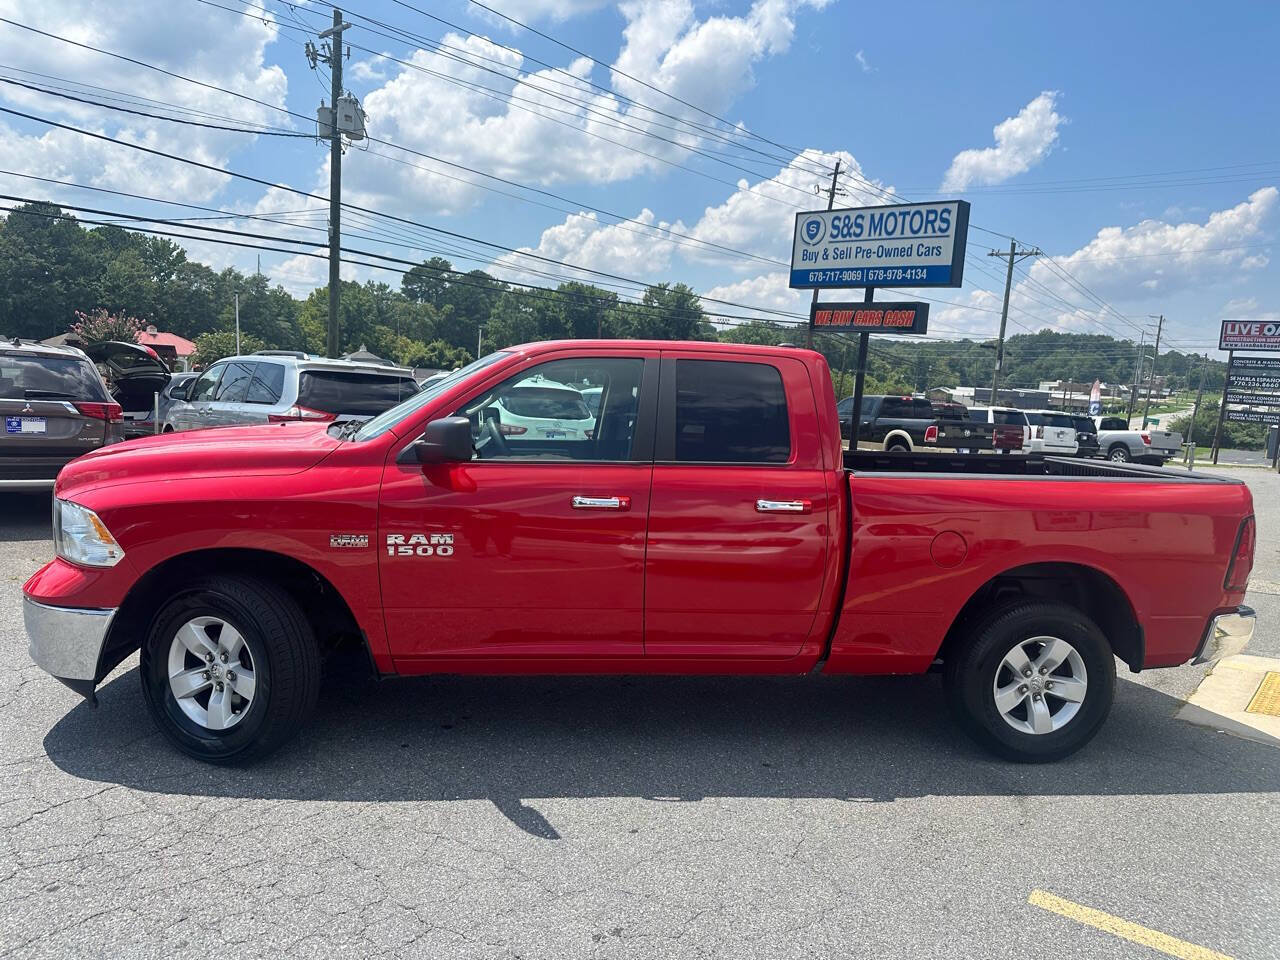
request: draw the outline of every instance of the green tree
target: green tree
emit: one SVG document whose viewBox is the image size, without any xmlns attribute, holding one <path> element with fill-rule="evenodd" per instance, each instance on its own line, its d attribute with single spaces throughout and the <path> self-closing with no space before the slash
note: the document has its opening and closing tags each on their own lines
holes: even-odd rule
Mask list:
<svg viewBox="0 0 1280 960">
<path fill-rule="evenodd" d="M 194 359 L 195 363 L 202 368 L 206 368 L 211 364 L 225 357 L 237 355 L 235 332 L 222 330 L 204 333 L 197 336 L 195 340 L 196 348 Z M 241 333 L 239 354 L 250 354 L 266 348 L 263 342 L 254 337 Z"/>
</svg>

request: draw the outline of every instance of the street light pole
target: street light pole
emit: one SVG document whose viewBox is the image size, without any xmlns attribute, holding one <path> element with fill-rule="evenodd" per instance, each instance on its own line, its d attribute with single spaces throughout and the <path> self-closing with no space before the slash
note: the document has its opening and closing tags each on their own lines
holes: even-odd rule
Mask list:
<svg viewBox="0 0 1280 960">
<path fill-rule="evenodd" d="M 1142 429 L 1146 430 L 1149 409 L 1151 400 L 1151 391 L 1154 385 L 1154 379 L 1164 318 L 1163 315 L 1149 315 L 1150 317 L 1159 319 L 1151 368 L 1149 376 L 1142 421 Z"/>
</svg>

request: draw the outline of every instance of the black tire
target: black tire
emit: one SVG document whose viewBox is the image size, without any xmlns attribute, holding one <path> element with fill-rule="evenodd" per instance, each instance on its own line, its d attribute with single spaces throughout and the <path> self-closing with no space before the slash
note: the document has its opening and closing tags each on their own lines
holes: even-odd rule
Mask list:
<svg viewBox="0 0 1280 960">
<path fill-rule="evenodd" d="M 885 448 L 887 452 L 911 452 L 910 446 L 903 440 L 896 438 L 887 444 Z"/>
<path fill-rule="evenodd" d="M 962 728 L 983 747 L 1010 761 L 1033 763 L 1056 761 L 1077 751 L 1094 737 L 1111 710 L 1115 687 L 1115 666 L 1111 646 L 1095 623 L 1077 609 L 1062 603 L 1030 600 L 1006 604 L 975 624 L 946 656 L 944 680 L 949 705 Z M 1004 657 L 1019 643 L 1040 636 L 1057 637 L 1074 646 L 1088 672 L 1085 694 L 1076 712 L 1060 729 L 1038 734 L 1016 730 L 997 709 L 994 688 Z M 1054 700 L 1059 710 L 1067 704 Z"/>
<path fill-rule="evenodd" d="M 317 701 L 321 673 L 319 652 L 311 626 L 297 603 L 286 591 L 267 581 L 240 575 L 214 575 L 198 580 L 164 604 L 155 615 L 141 649 L 140 674 L 147 707 L 162 732 L 181 751 L 197 759 L 216 764 L 246 764 L 261 758 L 282 746 L 299 731 Z M 242 718 L 227 730 L 215 731 L 200 725 L 184 713 L 171 691 L 168 673 L 169 648 L 177 631 L 194 617 L 214 616 L 231 625 L 242 635 L 251 657 L 257 686 Z"/>
<path fill-rule="evenodd" d="M 1108 460 L 1115 462 L 1130 462 L 1131 458 L 1127 447 L 1122 444 L 1117 444 L 1108 449 Z"/>
</svg>

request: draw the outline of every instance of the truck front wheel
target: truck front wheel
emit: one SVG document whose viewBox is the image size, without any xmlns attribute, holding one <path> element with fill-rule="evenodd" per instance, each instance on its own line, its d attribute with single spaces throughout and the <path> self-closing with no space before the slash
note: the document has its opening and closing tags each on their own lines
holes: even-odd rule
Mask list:
<svg viewBox="0 0 1280 960">
<path fill-rule="evenodd" d="M 222 764 L 251 762 L 278 748 L 295 734 L 317 701 L 320 676 L 319 653 L 310 624 L 293 597 L 273 583 L 245 576 L 218 575 L 200 579 L 164 604 L 154 618 L 141 649 L 140 672 L 144 695 L 151 715 L 166 737 L 183 752 L 202 761 Z"/>
<path fill-rule="evenodd" d="M 967 633 L 946 657 L 944 677 L 949 704 L 963 729 L 980 744 L 1004 758 L 1020 762 L 1045 762 L 1061 759 L 1080 749 L 1095 735 L 1109 713 L 1114 698 L 1115 670 L 1112 650 L 1097 625 L 1075 608 L 1055 602 L 1018 601 L 996 610 Z"/>
</svg>

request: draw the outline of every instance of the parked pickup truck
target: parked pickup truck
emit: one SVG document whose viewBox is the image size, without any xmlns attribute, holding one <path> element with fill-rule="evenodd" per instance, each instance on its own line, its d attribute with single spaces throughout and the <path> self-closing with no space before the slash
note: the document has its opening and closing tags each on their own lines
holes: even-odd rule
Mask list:
<svg viewBox="0 0 1280 960">
<path fill-rule="evenodd" d="M 1253 634 L 1254 612 L 1242 605 L 1255 547 L 1250 491 L 1235 479 L 1065 458 L 842 451 L 830 371 L 820 353 L 797 349 L 693 342 L 572 341 L 514 347 L 490 354 L 366 422 L 290 422 L 147 437 L 91 452 L 61 470 L 54 499 L 54 558 L 23 585 L 25 621 L 35 662 L 87 698 L 113 668 L 138 649 L 142 694 L 157 725 L 180 750 L 208 762 L 244 762 L 269 752 L 296 734 L 318 699 L 322 660 L 344 642 L 362 646 L 379 674 L 919 674 L 940 667 L 948 702 L 966 731 L 992 751 L 1017 761 L 1045 761 L 1069 755 L 1093 737 L 1113 704 L 1116 655 L 1134 671 L 1212 659 L 1241 649 Z M 588 435 L 504 430 L 503 398 L 534 376 L 602 391 L 595 425 Z"/>
<path fill-rule="evenodd" d="M 965 417 L 957 416 L 953 410 L 937 411 L 930 400 L 921 396 L 866 395 L 862 398 L 858 445 L 867 448 L 903 452 L 910 452 L 918 448 L 961 447 L 972 449 L 990 449 L 992 444 L 991 430 L 977 430 Z M 853 397 L 846 397 L 837 406 L 842 436 L 846 441 L 851 435 Z"/>
<path fill-rule="evenodd" d="M 1101 456 L 1114 462 L 1133 462 L 1157 465 L 1162 465 L 1167 461 L 1180 455 L 1182 442 L 1181 433 L 1150 428 L 1141 430 L 1131 429 L 1127 420 L 1121 417 L 1109 417 L 1103 416 L 1094 418 L 1098 425 L 1097 438 Z"/>
</svg>

